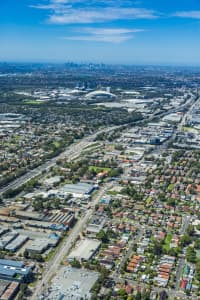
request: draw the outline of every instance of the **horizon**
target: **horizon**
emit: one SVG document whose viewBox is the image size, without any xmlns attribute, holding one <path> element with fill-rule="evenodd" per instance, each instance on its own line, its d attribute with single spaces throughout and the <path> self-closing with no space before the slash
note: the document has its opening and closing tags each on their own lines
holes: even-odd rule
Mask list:
<svg viewBox="0 0 200 300">
<path fill-rule="evenodd" d="M 103 65 L 113 67 L 120 67 L 118 66 L 127 67 L 148 67 L 175 68 L 200 68 L 200 64 L 193 64 L 195 65 L 189 64 L 179 64 L 173 63 L 175 64 L 165 63 L 154 63 L 156 64 L 150 63 L 112 63 L 100 61 L 66 61 L 62 61 L 46 60 L 48 61 L 42 60 L 36 60 L 28 61 L 18 60 L 20 61 L 14 60 L 5 60 L 7 61 L 0 60 L 0 64 L 16 64 L 20 65 L 23 64 L 27 65 L 32 64 L 38 65 L 36 64 L 46 65 L 50 64 L 51 65 L 55 65 L 76 64 L 81 66 L 82 65 Z"/>
<path fill-rule="evenodd" d="M 1 32 L 0 41 L 1 45 L 0 56 L 0 61 L 17 62 L 57 62 L 61 63 L 67 61 L 91 61 L 95 63 L 134 65 L 153 65 L 200 66 L 200 42 L 197 38 L 200 33 L 200 6 L 197 0 L 182 0 L 181 5 L 179 0 L 171 0 L 166 3 L 161 3 L 157 0 L 132 1 L 128 0 L 121 1 L 105 0 L 38 0 L 9 0 L 0 2 L 0 26 Z"/>
</svg>

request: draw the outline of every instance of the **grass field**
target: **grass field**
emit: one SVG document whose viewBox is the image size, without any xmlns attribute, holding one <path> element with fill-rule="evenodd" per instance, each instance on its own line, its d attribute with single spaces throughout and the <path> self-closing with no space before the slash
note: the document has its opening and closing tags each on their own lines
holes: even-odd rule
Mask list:
<svg viewBox="0 0 200 300">
<path fill-rule="evenodd" d="M 169 184 L 168 188 L 167 189 L 168 191 L 172 191 L 174 188 L 174 184 Z"/>
<path fill-rule="evenodd" d="M 89 170 L 92 171 L 94 171 L 98 173 L 106 171 L 110 171 L 112 169 L 110 168 L 103 167 L 89 166 Z"/>
<path fill-rule="evenodd" d="M 36 100 L 24 100 L 23 103 L 33 105 L 38 105 L 39 103 L 39 105 L 43 103 L 44 102 L 40 102 Z"/>
<path fill-rule="evenodd" d="M 14 139 L 16 140 L 20 140 L 21 138 L 21 136 L 19 135 L 14 135 Z"/>
<path fill-rule="evenodd" d="M 109 191 L 107 192 L 110 196 L 111 195 L 115 196 L 119 194 L 119 192 L 115 191 Z"/>
<path fill-rule="evenodd" d="M 53 143 L 57 149 L 58 148 L 60 147 L 60 143 L 56 141 Z"/>
<path fill-rule="evenodd" d="M 170 245 L 172 238 L 172 234 L 170 233 L 168 233 L 165 239 L 165 241 L 164 248 L 168 251 L 170 249 Z"/>
<path fill-rule="evenodd" d="M 148 205 L 148 206 L 152 204 L 153 200 L 151 197 L 148 197 L 146 200 L 146 205 Z"/>
</svg>

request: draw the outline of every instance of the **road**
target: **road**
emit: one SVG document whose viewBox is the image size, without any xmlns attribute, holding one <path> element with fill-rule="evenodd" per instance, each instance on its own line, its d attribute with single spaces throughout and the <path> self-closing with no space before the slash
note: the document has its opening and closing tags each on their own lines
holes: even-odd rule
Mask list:
<svg viewBox="0 0 200 300">
<path fill-rule="evenodd" d="M 71 231 L 68 237 L 64 241 L 61 248 L 59 248 L 55 255 L 49 263 L 42 277 L 41 281 L 36 284 L 35 290 L 31 299 L 34 300 L 38 300 L 44 288 L 48 283 L 54 274 L 56 273 L 60 266 L 60 264 L 69 251 L 81 232 L 94 211 L 94 207 L 95 205 L 103 195 L 107 189 L 111 188 L 112 183 L 108 183 L 103 187 L 101 188 L 99 192 L 94 198 L 92 202 L 92 208 L 89 209 L 83 217 L 79 220 Z M 0 189 L 0 195 L 10 189 L 15 189 L 19 187 L 33 178 L 39 175 L 44 171 L 49 169 L 56 164 L 57 161 L 62 158 L 73 159 L 81 154 L 82 150 L 88 146 L 100 132 L 107 132 L 118 129 L 122 126 L 115 126 L 107 129 L 103 129 L 88 137 L 83 138 L 82 140 L 69 146 L 66 150 L 58 156 L 51 159 L 35 169 L 30 171 L 24 175 L 12 182 L 8 185 Z M 130 253 L 128 251 L 121 263 L 120 268 L 123 266 L 123 263 Z M 149 122 L 156 116 L 147 117 Z M 191 112 L 193 104 L 191 99 L 192 104 L 189 110 Z M 172 113 L 169 110 L 166 114 Z"/>
<path fill-rule="evenodd" d="M 181 131 L 183 126 L 185 126 L 186 121 L 188 117 L 190 117 L 192 112 L 194 108 L 198 103 L 200 101 L 200 97 L 198 96 L 199 97 L 195 100 L 193 97 L 190 103 L 190 106 L 188 110 L 184 115 L 181 121 L 178 126 L 177 130 L 180 131 Z"/>
<path fill-rule="evenodd" d="M 185 258 L 183 257 L 179 259 L 177 268 L 176 273 L 176 274 L 175 291 L 177 292 L 179 290 L 181 277 L 185 263 Z M 191 216 L 185 216 L 182 227 L 180 230 L 180 235 L 184 235 L 185 234 L 187 229 L 189 225 L 191 220 Z"/>
<path fill-rule="evenodd" d="M 177 269 L 176 272 L 176 280 L 175 287 L 175 291 L 178 291 L 180 286 L 180 282 L 181 276 L 183 272 L 183 270 L 185 263 L 185 258 L 181 258 L 178 263 Z"/>
<path fill-rule="evenodd" d="M 133 251 L 132 249 L 133 245 L 138 243 L 141 239 L 144 233 L 144 228 L 143 230 L 140 226 L 138 229 L 137 235 L 132 239 L 131 240 L 128 244 L 128 250 L 121 259 L 121 260 L 119 265 L 115 267 L 115 269 L 111 277 L 116 281 L 118 280 L 120 276 L 120 272 L 124 266 L 127 261 L 130 257 Z"/>
<path fill-rule="evenodd" d="M 51 261 L 49 262 L 47 267 L 44 273 L 43 274 L 41 281 L 39 281 L 35 288 L 35 290 L 31 298 L 33 300 L 38 300 L 44 289 L 48 284 L 52 277 L 58 270 L 62 261 L 69 252 L 72 246 L 76 241 L 79 235 L 82 231 L 95 209 L 95 206 L 99 201 L 105 193 L 106 191 L 112 187 L 113 183 L 109 182 L 103 186 L 95 196 L 92 201 L 91 204 L 92 206 L 86 213 L 76 224 L 71 231 L 69 235 L 65 240 L 61 248 L 55 254 Z"/>
<path fill-rule="evenodd" d="M 26 183 L 30 180 L 40 175 L 43 171 L 47 171 L 56 164 L 56 162 L 60 159 L 66 158 L 69 159 L 73 159 L 81 154 L 82 150 L 88 146 L 95 139 L 97 135 L 103 132 L 108 132 L 116 129 L 122 127 L 120 126 L 114 126 L 109 128 L 100 130 L 88 137 L 86 137 L 76 143 L 74 143 L 67 148 L 64 152 L 41 165 L 34 169 L 29 171 L 25 174 L 16 179 L 4 187 L 3 186 L 0 190 L 0 196 L 7 191 L 11 189 L 16 189 Z"/>
<path fill-rule="evenodd" d="M 191 220 L 191 216 L 185 216 L 182 227 L 180 231 L 180 235 L 184 235 L 189 225 Z"/>
<path fill-rule="evenodd" d="M 11 189 L 16 189 L 26 183 L 30 180 L 40 175 L 43 171 L 47 171 L 48 170 L 55 165 L 58 160 L 64 158 L 73 159 L 81 154 L 82 150 L 85 148 L 94 140 L 97 135 L 103 132 L 108 132 L 126 126 L 138 125 L 143 122 L 146 121 L 150 122 L 155 118 L 155 114 L 149 116 L 145 119 L 137 121 L 133 123 L 126 124 L 102 129 L 91 135 L 83 138 L 82 140 L 69 146 L 64 152 L 57 156 L 47 161 L 43 164 L 34 169 L 29 171 L 25 174 L 16 179 L 7 185 L 3 187 L 0 188 L 0 196 L 7 191 Z M 188 102 L 181 107 L 184 108 L 191 106 L 189 110 L 190 113 L 192 109 L 196 103 L 196 101 L 194 101 L 194 97 L 190 96 L 192 97 L 187 101 Z M 180 108 L 175 108 L 177 109 L 172 109 L 166 112 L 162 112 L 161 114 L 157 115 L 159 118 L 163 117 L 168 114 L 179 111 Z"/>
</svg>

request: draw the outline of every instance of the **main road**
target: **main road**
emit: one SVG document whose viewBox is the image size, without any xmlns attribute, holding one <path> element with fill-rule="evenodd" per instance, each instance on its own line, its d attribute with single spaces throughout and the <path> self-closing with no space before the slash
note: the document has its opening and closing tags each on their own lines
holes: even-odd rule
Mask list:
<svg viewBox="0 0 200 300">
<path fill-rule="evenodd" d="M 44 273 L 43 274 L 41 281 L 38 281 L 33 294 L 31 298 L 33 300 L 38 300 L 44 291 L 45 287 L 47 287 L 52 277 L 58 270 L 62 261 L 68 253 L 72 246 L 75 242 L 90 218 L 93 213 L 95 209 L 95 206 L 99 201 L 105 193 L 106 191 L 112 187 L 113 183 L 109 182 L 102 186 L 97 194 L 96 194 L 91 203 L 91 207 L 82 218 L 81 217 L 71 231 L 68 237 L 66 237 L 62 246 L 55 254 L 53 258 L 49 263 Z"/>
<path fill-rule="evenodd" d="M 68 160 L 73 159 L 78 156 L 80 155 L 84 148 L 86 148 L 95 138 L 99 134 L 103 132 L 108 132 L 116 129 L 122 127 L 120 126 L 114 126 L 106 129 L 102 129 L 93 134 L 88 137 L 88 136 L 84 137 L 82 140 L 72 144 L 63 152 L 59 155 L 47 161 L 43 164 L 39 166 L 34 169 L 29 171 L 25 174 L 16 179 L 7 185 L 1 188 L 0 189 L 0 196 L 4 193 L 11 189 L 16 189 L 26 183 L 30 180 L 40 175 L 44 171 L 48 170 L 55 165 L 58 160 L 65 158 L 70 159 Z"/>
<path fill-rule="evenodd" d="M 109 128 L 104 128 L 89 136 L 84 137 L 82 140 L 72 144 L 62 153 L 59 155 L 47 161 L 43 164 L 34 169 L 29 171 L 25 174 L 17 178 L 6 186 L 0 188 L 0 196 L 4 193 L 11 189 L 16 189 L 26 183 L 30 180 L 40 175 L 43 171 L 48 170 L 53 166 L 55 165 L 58 160 L 64 158 L 73 159 L 81 154 L 82 150 L 88 146 L 95 138 L 97 135 L 103 132 L 108 132 L 113 130 L 122 128 L 125 126 L 139 125 L 141 122 L 148 121 L 150 122 L 155 118 L 156 114 L 154 113 L 146 118 L 129 124 L 126 124 L 117 126 L 113 126 Z M 190 113 L 194 106 L 199 100 L 195 101 L 194 95 L 191 95 L 191 98 L 181 107 L 184 108 L 188 107 L 189 111 L 186 115 Z M 179 111 L 180 108 L 175 108 L 177 109 L 172 109 L 166 112 L 162 112 L 158 115 L 157 116 L 161 118 L 162 117 L 168 114 L 173 113 Z M 184 122 L 180 122 L 182 126 Z M 185 115 L 184 120 L 185 121 L 186 116 Z"/>
</svg>

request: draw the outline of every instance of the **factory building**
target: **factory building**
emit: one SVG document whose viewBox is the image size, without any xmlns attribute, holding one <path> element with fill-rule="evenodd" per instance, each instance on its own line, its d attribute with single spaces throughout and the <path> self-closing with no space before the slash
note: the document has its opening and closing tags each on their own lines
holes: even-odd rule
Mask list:
<svg viewBox="0 0 200 300">
<path fill-rule="evenodd" d="M 7 281 L 26 282 L 30 282 L 30 281 L 32 278 L 32 269 L 29 267 L 25 266 L 25 264 L 21 261 L 17 261 L 2 259 L 0 259 L 0 279 L 9 280 Z"/>
</svg>

